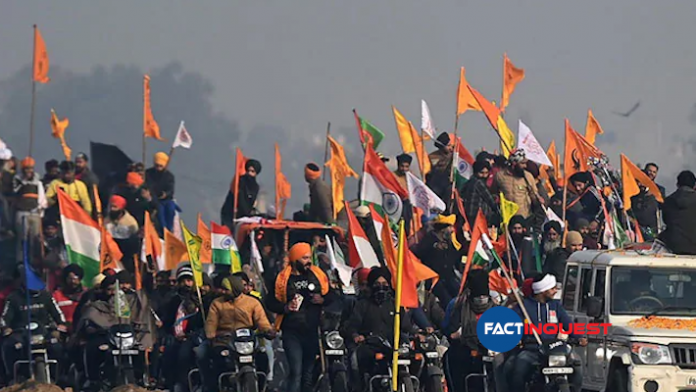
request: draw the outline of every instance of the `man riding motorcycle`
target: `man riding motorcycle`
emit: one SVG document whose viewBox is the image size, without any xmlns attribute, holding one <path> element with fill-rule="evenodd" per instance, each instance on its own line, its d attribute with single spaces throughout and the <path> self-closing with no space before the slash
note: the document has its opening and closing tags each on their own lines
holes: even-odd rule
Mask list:
<svg viewBox="0 0 696 392">
<path fill-rule="evenodd" d="M 557 292 L 557 282 L 555 277 L 551 274 L 537 276 L 532 284 L 533 296 L 523 298 L 523 304 L 531 319 L 529 322 L 536 325 L 543 324 L 563 324 L 566 331 L 573 322 L 559 301 L 554 299 Z M 517 354 L 508 358 L 505 368 L 509 385 L 522 388 L 531 377 L 533 372 L 540 360 L 540 353 L 538 344 L 532 336 L 524 335 L 522 342 L 522 348 Z M 573 374 L 568 377 L 575 392 L 580 392 L 582 384 L 582 367 L 578 357 L 577 360 L 570 364 L 574 369 Z M 559 337 L 541 333 L 540 337 L 543 343 L 557 341 Z M 570 336 L 578 339 L 581 346 L 587 346 L 587 338 L 574 334 Z M 514 309 L 521 319 L 525 321 L 525 317 L 519 304 Z"/>
<path fill-rule="evenodd" d="M 217 298 L 212 302 L 205 326 L 206 338 L 212 342 L 213 350 L 212 350 L 214 369 L 216 377 L 205 377 L 209 384 L 212 384 L 225 369 L 224 358 L 221 354 L 229 345 L 233 333 L 240 329 L 257 329 L 262 333 L 274 337 L 275 331 L 267 319 L 264 308 L 259 300 L 244 293 L 244 281 L 238 276 L 232 276 L 223 280 L 222 284 L 230 293 Z M 267 373 L 269 364 L 259 361 L 258 366 L 260 371 Z M 207 385 L 209 390 L 216 390 L 216 385 Z"/>
<path fill-rule="evenodd" d="M 9 378 L 14 375 L 13 368 L 16 361 L 26 356 L 26 345 L 24 331 L 27 327 L 27 310 L 31 312 L 31 322 L 44 327 L 55 327 L 56 331 L 66 332 L 66 319 L 50 293 L 44 290 L 32 290 L 27 288 L 24 276 L 24 265 L 19 265 L 13 275 L 18 289 L 14 291 L 7 297 L 0 321 L 3 339 L 2 344 L 2 356 L 5 367 L 5 371 Z M 61 344 L 56 342 L 48 345 L 49 358 L 62 359 L 63 352 Z M 18 349 L 18 343 L 22 343 Z"/>
<path fill-rule="evenodd" d="M 364 381 L 361 375 L 374 374 L 375 356 L 378 352 L 375 351 L 375 347 L 363 344 L 369 335 L 373 335 L 381 337 L 393 344 L 394 338 L 394 319 L 395 303 L 393 290 L 391 284 L 391 274 L 387 268 L 373 268 L 369 274 L 367 283 L 371 293 L 370 297 L 360 299 L 355 306 L 351 315 L 347 321 L 343 335 L 358 346 L 355 350 L 355 358 L 357 362 L 357 370 L 354 363 L 352 369 L 360 372 L 354 374 L 356 380 L 361 386 L 359 390 L 366 390 L 367 385 L 362 385 Z M 402 311 L 401 322 L 401 334 L 408 334 L 414 331 L 410 313 Z M 402 342 L 408 340 L 404 338 Z"/>
</svg>

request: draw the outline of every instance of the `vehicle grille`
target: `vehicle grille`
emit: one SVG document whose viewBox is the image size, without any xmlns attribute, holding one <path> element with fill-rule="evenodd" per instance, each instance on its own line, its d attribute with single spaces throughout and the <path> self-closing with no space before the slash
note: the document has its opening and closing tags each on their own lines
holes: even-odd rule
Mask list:
<svg viewBox="0 0 696 392">
<path fill-rule="evenodd" d="M 669 345 L 672 352 L 674 363 L 678 366 L 682 368 L 689 368 L 691 369 L 696 368 L 696 345 Z"/>
</svg>

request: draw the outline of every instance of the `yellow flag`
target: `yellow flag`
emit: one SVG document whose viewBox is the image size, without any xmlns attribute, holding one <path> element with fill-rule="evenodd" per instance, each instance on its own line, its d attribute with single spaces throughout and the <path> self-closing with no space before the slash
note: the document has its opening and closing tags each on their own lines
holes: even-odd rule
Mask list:
<svg viewBox="0 0 696 392">
<path fill-rule="evenodd" d="M 203 286 L 202 271 L 202 264 L 199 257 L 200 251 L 202 244 L 202 239 L 188 230 L 182 219 L 181 222 L 181 226 L 190 261 L 193 271 L 195 284 L 199 287 Z"/>
<path fill-rule="evenodd" d="M 343 147 L 334 139 L 330 136 L 327 136 L 330 143 L 331 153 L 331 158 L 324 164 L 330 169 L 331 177 L 332 194 L 334 219 L 335 219 L 343 206 L 345 182 L 345 177 L 350 177 L 359 178 L 358 174 L 351 168 L 347 161 Z"/>
<path fill-rule="evenodd" d="M 451 237 L 452 242 L 456 250 L 460 250 L 462 246 L 459 242 L 456 237 L 456 232 L 453 231 Z"/>
<path fill-rule="evenodd" d="M 515 145 L 515 139 L 514 135 L 507 125 L 502 116 L 499 116 L 497 120 L 497 130 L 499 135 L 501 139 L 501 149 L 505 157 L 508 158 L 512 149 L 514 149 Z"/>
<path fill-rule="evenodd" d="M 503 222 L 505 226 L 507 226 L 512 217 L 516 214 L 519 209 L 519 207 L 516 203 L 506 200 L 502 192 L 500 194 L 501 210 Z"/>
<path fill-rule="evenodd" d="M 415 144 L 412 135 L 411 130 L 411 126 L 405 117 L 393 106 L 392 107 L 393 113 L 397 129 L 401 143 L 403 152 L 407 154 L 415 152 L 416 150 Z"/>
</svg>

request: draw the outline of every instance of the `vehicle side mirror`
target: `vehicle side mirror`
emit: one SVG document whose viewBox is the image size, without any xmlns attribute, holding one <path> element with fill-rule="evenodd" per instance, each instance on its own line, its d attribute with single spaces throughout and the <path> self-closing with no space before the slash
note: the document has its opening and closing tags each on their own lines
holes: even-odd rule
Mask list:
<svg viewBox="0 0 696 392">
<path fill-rule="evenodd" d="M 587 316 L 593 319 L 596 319 L 602 316 L 603 312 L 603 308 L 604 302 L 603 298 L 594 296 L 586 298 L 587 307 L 586 305 L 586 312 Z"/>
</svg>

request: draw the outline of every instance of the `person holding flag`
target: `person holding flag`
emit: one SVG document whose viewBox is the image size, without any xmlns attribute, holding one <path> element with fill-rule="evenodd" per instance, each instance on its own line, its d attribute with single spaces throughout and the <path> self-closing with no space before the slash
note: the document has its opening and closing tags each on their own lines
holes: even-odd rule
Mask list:
<svg viewBox="0 0 696 392">
<path fill-rule="evenodd" d="M 461 196 L 466 216 L 468 222 L 473 223 L 480 209 L 482 211 L 488 223 L 495 226 L 499 225 L 501 219 L 498 204 L 491 194 L 486 184 L 490 175 L 491 169 L 490 163 L 485 158 L 474 162 L 473 166 L 474 174 L 470 180 L 465 183 L 461 190 Z"/>
<path fill-rule="evenodd" d="M 174 218 L 179 208 L 174 200 L 175 184 L 175 176 L 168 170 L 169 156 L 163 152 L 159 152 L 154 155 L 153 166 L 145 171 L 145 182 L 152 195 L 158 202 L 158 216 L 161 227 L 165 228 L 172 231 L 174 226 Z"/>
<path fill-rule="evenodd" d="M 431 165 L 431 170 L 426 177 L 426 185 L 431 189 L 447 204 L 451 196 L 451 191 L 450 184 L 454 150 L 454 146 L 448 133 L 442 132 L 435 141 L 435 145 L 438 149 L 436 152 L 430 153 L 428 157 Z"/>
<path fill-rule="evenodd" d="M 527 218 L 534 213 L 533 206 L 543 206 L 543 199 L 538 195 L 535 178 L 526 170 L 527 159 L 524 150 L 519 148 L 513 150 L 508 159 L 506 168 L 496 174 L 491 191 L 492 194 L 497 194 L 502 192 L 505 198 L 519 206 L 518 214 L 525 218 Z"/>
<path fill-rule="evenodd" d="M 259 161 L 252 159 L 248 159 L 244 165 L 245 173 L 239 177 L 238 188 L 235 195 L 234 189 L 230 189 L 221 210 L 221 220 L 222 224 L 230 228 L 234 227 L 233 222 L 234 218 L 235 198 L 238 198 L 236 207 L 237 209 L 236 218 L 248 217 L 254 215 L 255 209 L 260 188 L 256 177 L 261 173 L 262 167 Z"/>
</svg>

